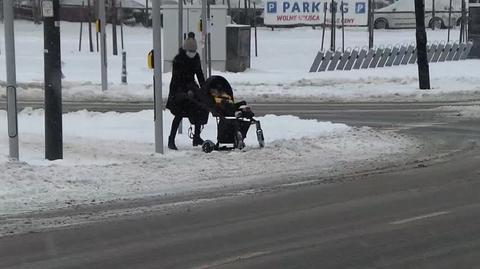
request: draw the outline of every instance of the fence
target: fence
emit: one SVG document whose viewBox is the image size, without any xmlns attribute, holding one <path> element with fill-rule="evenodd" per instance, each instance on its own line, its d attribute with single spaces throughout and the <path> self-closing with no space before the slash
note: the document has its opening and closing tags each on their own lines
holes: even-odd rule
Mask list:
<svg viewBox="0 0 480 269">
<path fill-rule="evenodd" d="M 412 45 L 397 46 L 384 48 L 354 50 L 342 52 L 338 51 L 332 52 L 333 51 L 319 52 L 315 58 L 309 72 L 321 72 L 325 71 L 361 69 L 389 67 L 416 63 L 417 59 L 416 47 Z M 427 46 L 427 51 L 428 61 L 431 63 L 449 61 L 465 60 L 470 52 L 473 45 L 472 41 L 467 43 L 445 43 L 431 44 Z"/>
</svg>

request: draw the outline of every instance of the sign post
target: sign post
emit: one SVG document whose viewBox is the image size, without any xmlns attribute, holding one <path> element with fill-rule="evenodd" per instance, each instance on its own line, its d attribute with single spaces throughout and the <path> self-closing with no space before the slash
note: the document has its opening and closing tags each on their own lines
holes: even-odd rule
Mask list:
<svg viewBox="0 0 480 269">
<path fill-rule="evenodd" d="M 100 42 L 101 64 L 101 75 L 102 87 L 102 91 L 106 91 L 108 88 L 107 65 L 106 39 L 106 23 L 105 4 L 105 0 L 99 0 L 98 3 L 98 7 L 99 9 L 98 14 L 99 18 L 99 22 L 97 20 L 97 24 L 100 23 L 97 26 L 97 30 L 100 34 Z"/>
<path fill-rule="evenodd" d="M 163 137 L 163 114 L 162 107 L 163 109 L 162 88 L 162 61 L 163 63 L 161 52 L 162 52 L 161 39 L 161 23 L 160 0 L 152 0 L 152 11 L 153 45 L 153 55 L 154 69 L 154 95 L 155 115 L 154 119 L 155 125 L 155 149 L 156 153 L 164 154 Z"/>
<path fill-rule="evenodd" d="M 61 69 L 60 31 L 59 8 L 59 0 L 44 0 L 42 3 L 42 11 L 44 19 L 44 76 L 45 98 L 45 158 L 49 160 L 63 159 L 62 115 L 62 89 L 61 78 L 62 74 Z"/>
<path fill-rule="evenodd" d="M 368 23 L 369 41 L 369 49 L 372 49 L 374 45 L 374 13 L 373 0 L 368 0 L 368 19 L 367 17 Z"/>
<path fill-rule="evenodd" d="M 4 0 L 3 3 L 4 18 L 5 40 L 6 65 L 7 77 L 7 112 L 8 124 L 9 146 L 9 158 L 13 160 L 19 160 L 18 124 L 17 111 L 16 86 L 16 68 L 15 51 L 14 28 L 14 18 L 13 1 L 9 0 Z"/>
</svg>

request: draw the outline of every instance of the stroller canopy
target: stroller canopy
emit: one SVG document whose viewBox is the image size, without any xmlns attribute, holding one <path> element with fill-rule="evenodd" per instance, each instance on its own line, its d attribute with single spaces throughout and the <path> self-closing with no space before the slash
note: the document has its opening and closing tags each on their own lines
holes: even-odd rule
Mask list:
<svg viewBox="0 0 480 269">
<path fill-rule="evenodd" d="M 233 100 L 234 99 L 233 92 L 231 85 L 229 83 L 224 77 L 220 76 L 212 76 L 206 80 L 205 85 L 205 90 L 211 94 L 211 90 L 216 90 L 225 94 L 229 95 L 232 99 Z"/>
</svg>

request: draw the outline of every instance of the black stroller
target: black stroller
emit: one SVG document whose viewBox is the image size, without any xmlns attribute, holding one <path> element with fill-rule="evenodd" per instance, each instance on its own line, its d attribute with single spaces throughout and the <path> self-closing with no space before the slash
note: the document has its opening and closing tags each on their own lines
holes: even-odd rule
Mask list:
<svg viewBox="0 0 480 269">
<path fill-rule="evenodd" d="M 231 150 L 237 148 L 242 150 L 245 146 L 244 139 L 246 138 L 250 125 L 256 124 L 256 133 L 258 142 L 261 149 L 265 145 L 263 133 L 261 126 L 260 121 L 254 119 L 254 114 L 244 100 L 235 104 L 232 88 L 226 79 L 221 76 L 211 76 L 205 83 L 204 88 L 212 100 L 210 106 L 212 115 L 217 118 L 217 143 L 207 140 L 202 144 L 202 150 L 208 154 L 214 150 Z"/>
</svg>

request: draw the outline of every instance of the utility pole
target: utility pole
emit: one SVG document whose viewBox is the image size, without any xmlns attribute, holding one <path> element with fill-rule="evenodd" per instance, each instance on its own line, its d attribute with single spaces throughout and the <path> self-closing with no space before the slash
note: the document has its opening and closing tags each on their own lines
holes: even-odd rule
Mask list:
<svg viewBox="0 0 480 269">
<path fill-rule="evenodd" d="M 430 89 L 430 84 L 429 65 L 427 55 L 427 49 L 426 47 L 427 43 L 427 39 L 425 27 L 425 5 L 424 0 L 415 0 L 416 26 L 416 32 L 417 54 L 417 60 L 419 79 L 419 83 L 420 89 Z"/>
<path fill-rule="evenodd" d="M 6 63 L 7 79 L 7 112 L 8 124 L 9 146 L 9 158 L 13 160 L 19 160 L 18 124 L 17 111 L 16 86 L 16 68 L 15 51 L 14 28 L 14 19 L 13 0 L 4 0 L 3 3 L 4 20 L 5 42 Z"/>
<path fill-rule="evenodd" d="M 63 159 L 62 113 L 62 91 L 61 78 L 62 74 L 61 69 L 60 31 L 59 8 L 59 0 L 44 0 L 42 3 L 42 8 L 44 19 L 44 76 L 45 98 L 45 158 L 49 160 Z"/>
<path fill-rule="evenodd" d="M 161 28 L 161 23 L 160 0 L 152 0 L 152 24 L 154 55 L 154 95 L 155 115 L 154 119 L 155 125 L 155 149 L 156 153 L 164 154 L 163 137 L 163 117 L 162 80 L 162 63 Z"/>
<path fill-rule="evenodd" d="M 106 91 L 108 86 L 107 69 L 107 63 L 106 40 L 106 26 L 105 28 L 106 23 L 105 4 L 105 0 L 98 0 L 98 5 L 99 9 L 98 14 L 100 22 L 100 41 L 101 63 L 101 75 L 102 87 L 102 91 Z"/>
</svg>

